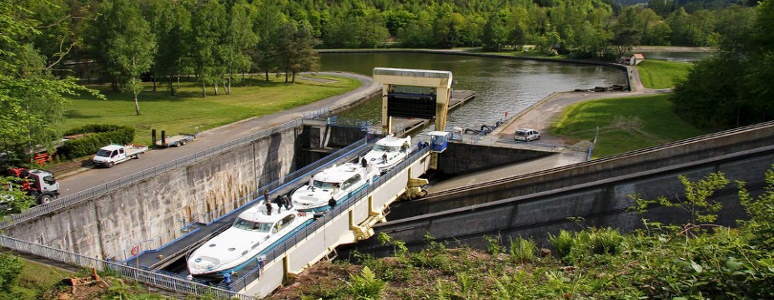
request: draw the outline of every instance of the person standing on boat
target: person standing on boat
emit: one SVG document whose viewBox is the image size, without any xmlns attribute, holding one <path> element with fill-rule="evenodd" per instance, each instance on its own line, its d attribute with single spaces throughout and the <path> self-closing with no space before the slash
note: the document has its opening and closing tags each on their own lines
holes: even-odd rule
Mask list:
<svg viewBox="0 0 774 300">
<path fill-rule="evenodd" d="M 269 196 L 269 194 L 268 189 L 265 189 L 264 192 L 264 200 L 267 212 L 267 215 L 271 215 L 272 210 L 271 203 Z"/>
<path fill-rule="evenodd" d="M 279 202 L 280 200 L 280 205 L 285 207 L 285 208 L 289 210 L 291 208 L 292 204 L 288 196 L 284 194 L 280 197 Z"/>
<path fill-rule="evenodd" d="M 332 210 L 334 208 L 336 204 L 336 201 L 332 196 L 329 201 L 328 202 L 328 203 Z"/>
</svg>

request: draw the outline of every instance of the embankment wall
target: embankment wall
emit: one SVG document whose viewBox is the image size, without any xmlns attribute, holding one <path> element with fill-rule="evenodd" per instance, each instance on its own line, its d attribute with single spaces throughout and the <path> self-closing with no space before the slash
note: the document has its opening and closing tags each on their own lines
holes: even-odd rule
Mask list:
<svg viewBox="0 0 774 300">
<path fill-rule="evenodd" d="M 267 136 L 184 166 L 172 169 L 158 175 L 110 192 L 105 195 L 51 213 L 6 229 L 5 234 L 20 239 L 34 242 L 96 258 L 127 259 L 135 246 L 138 251 L 157 248 L 185 234 L 182 228 L 193 222 L 209 222 L 251 200 L 250 193 L 297 168 L 296 155 L 300 150 L 298 139 L 302 128 L 296 127 Z"/>
</svg>

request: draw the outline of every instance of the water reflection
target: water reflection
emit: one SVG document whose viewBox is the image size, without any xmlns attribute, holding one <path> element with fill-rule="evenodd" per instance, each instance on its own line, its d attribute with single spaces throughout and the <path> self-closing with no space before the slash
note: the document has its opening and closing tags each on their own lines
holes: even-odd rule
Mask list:
<svg viewBox="0 0 774 300">
<path fill-rule="evenodd" d="M 592 88 L 596 86 L 608 86 L 616 84 L 625 84 L 627 74 L 619 69 L 608 67 L 497 58 L 421 53 L 326 53 L 321 55 L 321 70 L 326 71 L 347 71 L 371 76 L 374 67 L 425 69 L 452 71 L 454 78 L 453 88 L 458 89 L 472 90 L 476 92 L 476 98 L 451 113 L 448 118 L 447 129 L 457 126 L 464 128 L 477 128 L 484 124 L 490 125 L 503 118 L 506 112 L 512 116 L 554 92 L 558 92 Z M 340 115 L 341 118 L 353 118 L 378 123 L 380 119 L 380 101 L 378 97 L 354 109 Z"/>
</svg>

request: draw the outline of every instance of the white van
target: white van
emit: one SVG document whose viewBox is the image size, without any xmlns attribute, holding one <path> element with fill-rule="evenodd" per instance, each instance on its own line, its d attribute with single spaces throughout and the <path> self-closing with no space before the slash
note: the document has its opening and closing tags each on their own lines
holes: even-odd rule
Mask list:
<svg viewBox="0 0 774 300">
<path fill-rule="evenodd" d="M 516 131 L 514 135 L 514 139 L 517 141 L 530 142 L 528 141 L 538 140 L 540 137 L 540 133 L 536 130 L 528 128 L 521 128 Z"/>
</svg>

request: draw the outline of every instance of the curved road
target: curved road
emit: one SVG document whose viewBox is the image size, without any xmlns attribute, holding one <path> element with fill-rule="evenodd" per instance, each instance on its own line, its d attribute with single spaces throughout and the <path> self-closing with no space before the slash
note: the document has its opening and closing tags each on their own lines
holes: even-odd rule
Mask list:
<svg viewBox="0 0 774 300">
<path fill-rule="evenodd" d="M 330 72 L 319 72 L 319 74 L 343 76 L 360 80 L 362 84 L 359 88 L 344 94 L 331 97 L 302 106 L 264 116 L 251 118 L 201 132 L 195 141 L 184 146 L 150 151 L 137 160 L 132 160 L 109 169 L 101 169 L 81 168 L 73 172 L 59 175 L 62 195 L 68 195 L 155 167 L 184 156 L 206 150 L 252 134 L 267 128 L 300 118 L 307 113 L 346 107 L 381 90 L 381 84 L 374 82 L 370 77 L 352 73 Z M 514 131 L 521 127 L 530 127 L 541 131 L 540 143 L 565 146 L 569 146 L 567 141 L 546 134 L 548 128 L 566 106 L 578 102 L 603 98 L 621 97 L 669 92 L 669 90 L 646 89 L 642 85 L 636 68 L 627 66 L 632 92 L 564 92 L 552 94 L 513 117 L 508 124 L 497 129 L 491 136 L 503 140 L 512 141 Z M 519 164 L 519 171 L 510 166 L 487 171 L 468 178 L 451 179 L 439 184 L 432 184 L 429 189 L 431 192 L 474 183 L 517 173 L 529 172 L 584 161 L 585 153 L 569 151 L 559 155 L 555 155 L 541 161 Z"/>
<path fill-rule="evenodd" d="M 109 169 L 101 168 L 82 168 L 68 173 L 58 174 L 62 196 L 73 194 L 99 185 L 108 183 L 116 179 L 138 173 L 144 170 L 165 164 L 181 157 L 209 149 L 214 148 L 229 142 L 295 119 L 300 119 L 306 113 L 337 109 L 346 107 L 381 90 L 381 84 L 375 83 L 370 77 L 351 73 L 329 72 L 319 72 L 315 74 L 342 76 L 361 80 L 361 87 L 344 94 L 330 97 L 302 106 L 264 116 L 251 118 L 208 130 L 198 134 L 196 140 L 181 147 L 174 147 L 158 150 L 152 150 L 142 155 L 140 159 L 131 160 Z"/>
<path fill-rule="evenodd" d="M 627 65 L 627 70 L 632 91 L 628 92 L 567 92 L 553 93 L 519 113 L 509 120 L 507 124 L 499 127 L 489 136 L 478 142 L 502 146 L 506 143 L 513 143 L 514 132 L 519 128 L 526 127 L 535 129 L 541 132 L 541 139 L 537 141 L 519 145 L 526 148 L 535 147 L 535 148 L 546 147 L 554 150 L 561 149 L 559 153 L 539 159 L 499 167 L 455 177 L 438 182 L 433 182 L 426 188 L 430 194 L 450 189 L 538 171 L 586 161 L 587 157 L 586 150 L 590 144 L 589 140 L 573 145 L 574 141 L 570 141 L 548 134 L 548 130 L 555 121 L 561 114 L 564 108 L 572 104 L 584 101 L 606 98 L 623 97 L 671 92 L 671 89 L 648 89 L 643 86 L 636 68 Z"/>
</svg>

